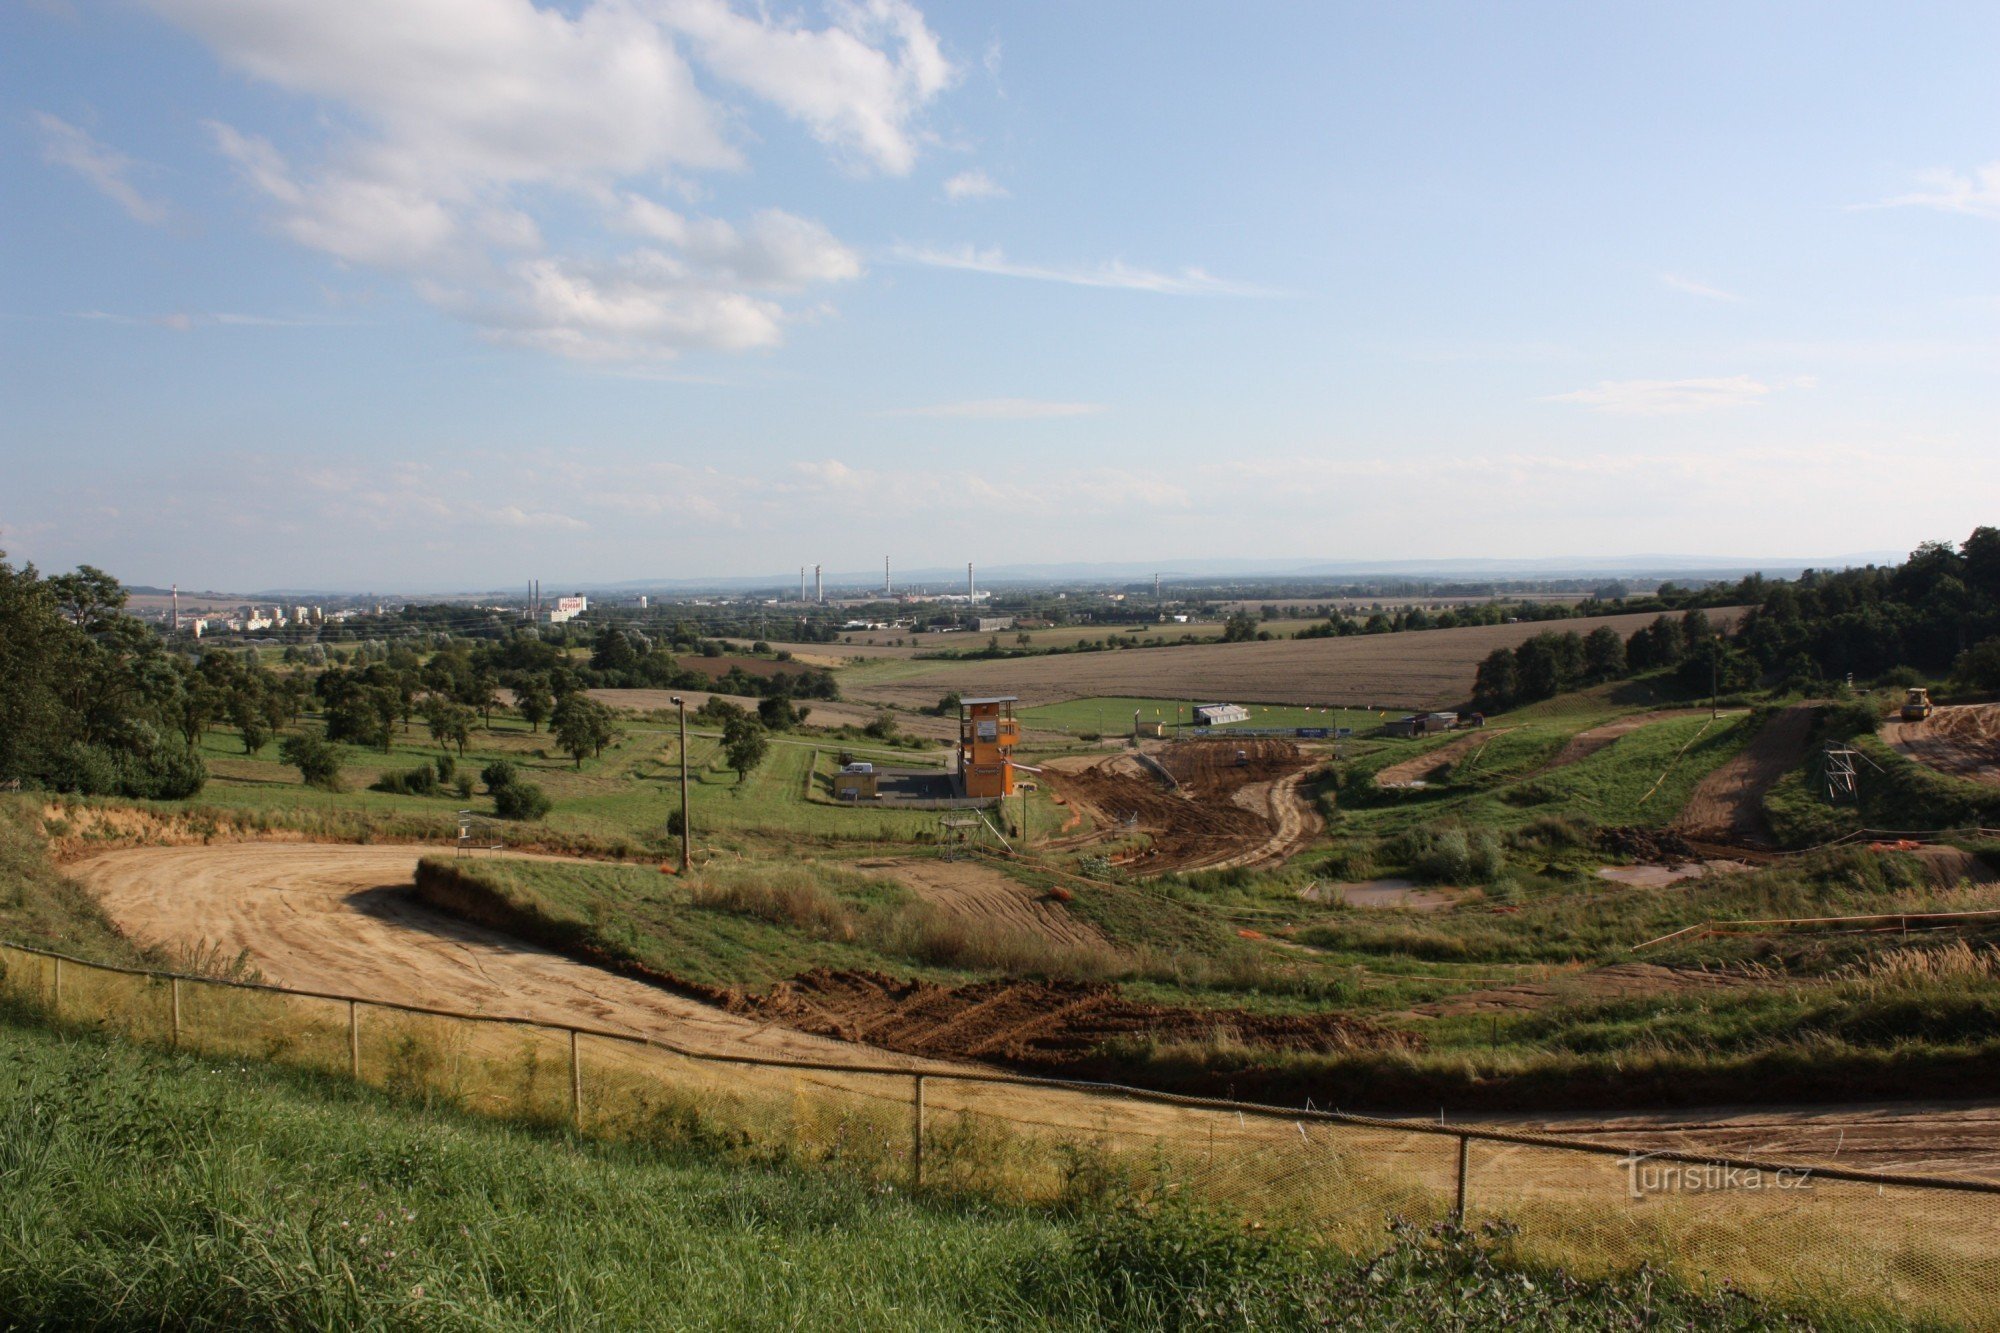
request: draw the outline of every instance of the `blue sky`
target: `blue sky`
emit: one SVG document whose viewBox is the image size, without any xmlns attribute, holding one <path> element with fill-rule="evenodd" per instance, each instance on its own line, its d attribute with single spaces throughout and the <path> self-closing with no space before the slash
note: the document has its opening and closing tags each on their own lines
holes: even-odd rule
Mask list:
<svg viewBox="0 0 2000 1333">
<path fill-rule="evenodd" d="M 55 568 L 89 560 L 134 581 L 222 587 L 447 588 L 870 567 L 1236 557 L 1373 560 L 1678 553 L 1786 557 L 1899 548 L 1999 520 L 2000 10 L 1992 6 L 1583 5 L 735 4 L 720 0 L 131 0 L 21 0 L 0 17 L 0 548 Z"/>
</svg>

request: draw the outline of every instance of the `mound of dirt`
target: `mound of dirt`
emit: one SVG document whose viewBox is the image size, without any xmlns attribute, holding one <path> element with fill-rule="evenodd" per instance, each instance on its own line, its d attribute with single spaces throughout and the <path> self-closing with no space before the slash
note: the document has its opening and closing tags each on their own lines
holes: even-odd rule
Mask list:
<svg viewBox="0 0 2000 1333">
<path fill-rule="evenodd" d="M 1110 1042 L 1139 1039 L 1158 1043 L 1203 1042 L 1219 1038 L 1267 1049 L 1314 1052 L 1416 1047 L 1418 1041 L 1408 1034 L 1337 1014 L 1279 1015 L 1157 1006 L 1133 1002 L 1111 985 L 1057 982 L 997 981 L 949 987 L 870 972 L 817 969 L 777 985 L 765 994 L 733 998 L 731 1010 L 799 1030 L 922 1056 L 1000 1061 L 1040 1070 L 1077 1072 Z"/>
<path fill-rule="evenodd" d="M 1923 722 L 1890 721 L 1883 726 L 1882 739 L 1902 754 L 1916 762 L 1951 775 L 1991 785 L 2000 785 L 2000 704 L 1940 706 Z"/>
<path fill-rule="evenodd" d="M 1126 863 L 1146 874 L 1282 858 L 1288 842 L 1301 841 L 1317 828 L 1317 817 L 1297 809 L 1303 800 L 1297 780 L 1315 761 L 1289 741 L 1245 737 L 1176 742 L 1154 758 L 1177 786 L 1170 790 L 1155 776 L 1124 756 L 1077 771 L 1046 770 L 1054 788 L 1067 802 L 1090 813 L 1098 830 L 1075 843 L 1131 832 L 1148 834 L 1149 844 Z"/>
</svg>

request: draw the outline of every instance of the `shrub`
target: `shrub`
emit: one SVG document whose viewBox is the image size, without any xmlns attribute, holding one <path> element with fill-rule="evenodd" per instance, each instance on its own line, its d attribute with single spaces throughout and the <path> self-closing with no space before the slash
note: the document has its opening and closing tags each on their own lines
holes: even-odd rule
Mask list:
<svg viewBox="0 0 2000 1333">
<path fill-rule="evenodd" d="M 279 753 L 284 762 L 299 767 L 305 785 L 334 792 L 340 789 L 341 758 L 337 747 L 323 737 L 303 734 L 286 738 L 281 744 Z"/>
<path fill-rule="evenodd" d="M 1506 852 L 1500 837 L 1490 829 L 1469 829 L 1461 825 L 1450 824 L 1414 829 L 1397 840 L 1394 853 L 1408 865 L 1414 877 L 1427 882 L 1457 884 L 1494 882 L 1506 868 Z"/>
<path fill-rule="evenodd" d="M 439 788 L 438 775 L 435 767 L 427 763 L 411 769 L 385 773 L 371 786 L 372 790 L 405 795 L 437 795 Z"/>
<path fill-rule="evenodd" d="M 481 779 L 490 792 L 497 792 L 501 789 L 512 785 L 519 780 L 519 767 L 510 760 L 500 759 L 485 766 L 481 771 Z"/>
<path fill-rule="evenodd" d="M 442 783 L 450 783 L 456 774 L 456 760 L 450 755 L 441 754 L 432 761 L 438 781 Z"/>
<path fill-rule="evenodd" d="M 546 816 L 552 807 L 552 801 L 540 787 L 531 783 L 517 781 L 501 787 L 493 792 L 497 815 L 512 820 L 539 820 Z"/>
</svg>

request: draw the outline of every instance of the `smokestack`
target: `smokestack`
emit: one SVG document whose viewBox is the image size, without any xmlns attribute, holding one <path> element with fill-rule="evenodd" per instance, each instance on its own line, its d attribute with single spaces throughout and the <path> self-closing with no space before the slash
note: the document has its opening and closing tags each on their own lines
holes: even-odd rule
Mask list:
<svg viewBox="0 0 2000 1333">
<path fill-rule="evenodd" d="M 968 603 L 976 602 L 976 587 L 974 575 L 974 567 L 972 562 L 968 562 L 967 587 Z"/>
<path fill-rule="evenodd" d="M 178 594 L 177 583 L 171 586 L 172 599 L 171 628 L 172 633 L 177 636 L 181 628 L 178 604 Z"/>
<path fill-rule="evenodd" d="M 883 589 L 885 599 L 893 595 L 893 590 L 889 557 L 885 555 L 884 564 L 884 582 Z"/>
<path fill-rule="evenodd" d="M 825 600 L 823 591 L 822 566 L 815 564 L 813 568 L 814 590 L 814 602 L 823 606 Z"/>
<path fill-rule="evenodd" d="M 803 603 L 807 600 L 806 585 L 806 567 L 802 565 L 799 572 L 799 601 Z"/>
</svg>

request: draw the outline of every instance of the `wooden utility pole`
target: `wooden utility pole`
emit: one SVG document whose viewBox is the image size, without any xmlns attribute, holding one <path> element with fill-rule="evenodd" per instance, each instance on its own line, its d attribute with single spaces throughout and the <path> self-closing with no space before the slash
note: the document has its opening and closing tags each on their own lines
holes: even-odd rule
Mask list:
<svg viewBox="0 0 2000 1333">
<path fill-rule="evenodd" d="M 680 870 L 683 875 L 689 874 L 691 867 L 691 834 L 689 800 L 689 776 L 686 723 L 686 705 L 684 696 L 672 696 L 672 702 L 679 708 L 680 782 L 681 808 L 681 845 Z"/>
</svg>

